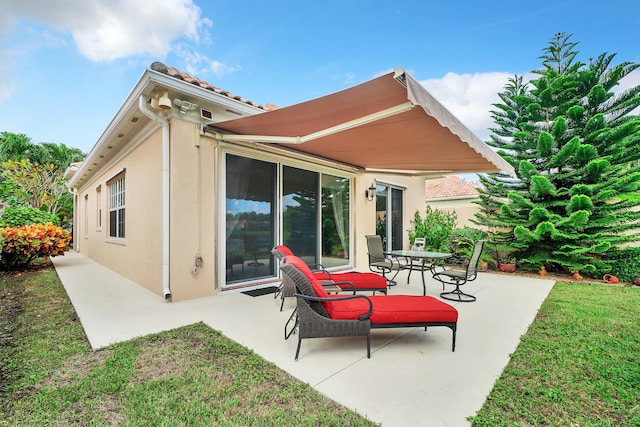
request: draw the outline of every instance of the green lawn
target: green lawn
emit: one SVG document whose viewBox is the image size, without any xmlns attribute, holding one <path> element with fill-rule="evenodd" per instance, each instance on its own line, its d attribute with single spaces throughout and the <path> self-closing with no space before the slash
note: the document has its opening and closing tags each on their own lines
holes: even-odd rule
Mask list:
<svg viewBox="0 0 640 427">
<path fill-rule="evenodd" d="M 566 284 L 558 283 L 554 287 L 541 309 L 482 408 L 474 419 L 474 426 L 501 426 L 640 426 L 640 288 Z"/>
</svg>

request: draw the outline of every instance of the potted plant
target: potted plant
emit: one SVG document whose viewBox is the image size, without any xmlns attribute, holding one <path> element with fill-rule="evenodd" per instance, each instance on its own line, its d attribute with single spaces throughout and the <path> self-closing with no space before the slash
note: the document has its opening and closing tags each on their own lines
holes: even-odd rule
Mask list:
<svg viewBox="0 0 640 427">
<path fill-rule="evenodd" d="M 488 267 L 488 262 L 492 260 L 491 259 L 490 255 L 483 253 L 480 258 L 480 260 L 478 266 L 478 271 L 482 272 L 487 271 Z"/>
<path fill-rule="evenodd" d="M 504 272 L 511 273 L 515 272 L 516 268 L 516 262 L 515 258 L 508 256 L 499 259 L 499 267 L 500 271 Z"/>
</svg>

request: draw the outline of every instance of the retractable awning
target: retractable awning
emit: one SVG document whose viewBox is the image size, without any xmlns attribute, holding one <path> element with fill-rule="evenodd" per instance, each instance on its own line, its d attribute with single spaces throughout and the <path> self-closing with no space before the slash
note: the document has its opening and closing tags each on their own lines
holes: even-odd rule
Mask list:
<svg viewBox="0 0 640 427">
<path fill-rule="evenodd" d="M 251 116 L 209 125 L 206 130 L 217 139 L 230 142 L 253 142 L 285 146 L 304 153 L 355 166 L 371 172 L 386 172 L 410 174 L 494 172 L 501 171 L 515 176 L 514 168 L 480 140 L 432 96 L 411 76 L 401 68 L 395 71 L 348 89 L 302 103 Z"/>
</svg>

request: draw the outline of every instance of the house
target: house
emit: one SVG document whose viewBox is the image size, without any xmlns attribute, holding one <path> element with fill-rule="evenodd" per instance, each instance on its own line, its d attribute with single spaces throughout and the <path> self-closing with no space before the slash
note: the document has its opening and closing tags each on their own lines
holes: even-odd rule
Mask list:
<svg viewBox="0 0 640 427">
<path fill-rule="evenodd" d="M 74 223 L 74 249 L 168 300 L 176 301 L 272 284 L 278 280 L 279 270 L 269 251 L 277 242 L 289 245 L 296 254 L 335 269 L 368 269 L 365 235 L 375 233 L 382 212 L 389 249 L 405 248 L 409 241 L 406 232 L 413 212 L 424 205 L 424 178 L 456 172 L 506 171 L 513 174 L 513 168 L 478 139 L 402 68 L 343 91 L 287 107 L 263 106 L 223 90 L 157 61 L 143 74 L 84 161 L 66 171 L 75 198 Z"/>
<path fill-rule="evenodd" d="M 478 227 L 469 221 L 480 209 L 476 202 L 480 200 L 477 186 L 470 182 L 465 181 L 454 175 L 449 175 L 441 178 L 429 179 L 425 180 L 425 203 L 433 208 L 448 212 L 456 212 L 458 220 L 456 224 L 460 227 L 468 226 L 473 227 Z"/>
</svg>

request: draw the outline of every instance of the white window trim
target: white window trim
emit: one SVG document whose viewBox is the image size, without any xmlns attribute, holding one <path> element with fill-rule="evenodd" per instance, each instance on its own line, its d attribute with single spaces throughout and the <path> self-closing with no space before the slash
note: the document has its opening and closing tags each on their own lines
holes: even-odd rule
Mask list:
<svg viewBox="0 0 640 427">
<path fill-rule="evenodd" d="M 107 183 L 108 189 L 108 210 L 109 214 L 108 227 L 108 237 L 111 239 L 123 239 L 127 236 L 125 231 L 123 237 L 119 234 L 118 219 L 122 210 L 126 214 L 126 199 L 125 201 L 126 193 L 126 180 L 125 182 L 126 175 L 123 173 L 117 175 Z M 115 236 L 111 235 L 112 224 L 111 223 L 111 213 L 115 211 L 116 213 L 116 223 L 115 230 L 116 234 Z M 126 230 L 126 215 L 125 217 L 125 230 Z"/>
</svg>

